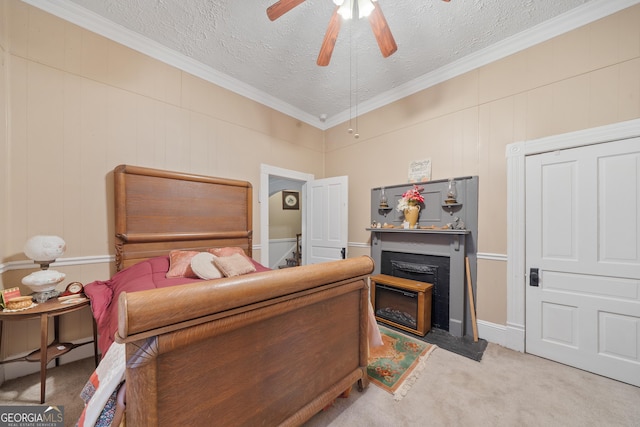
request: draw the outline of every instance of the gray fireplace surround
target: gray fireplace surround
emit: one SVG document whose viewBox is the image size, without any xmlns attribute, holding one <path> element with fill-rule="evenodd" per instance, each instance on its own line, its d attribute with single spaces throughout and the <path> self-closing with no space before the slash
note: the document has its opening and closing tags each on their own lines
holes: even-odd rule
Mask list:
<svg viewBox="0 0 640 427">
<path fill-rule="evenodd" d="M 371 234 L 371 256 L 375 262 L 374 274 L 380 274 L 382 252 L 387 251 L 410 254 L 418 254 L 449 257 L 449 334 L 460 337 L 473 335 L 466 279 L 465 257 L 468 257 L 474 303 L 476 294 L 478 213 L 478 176 L 455 177 L 457 193 L 456 203 L 446 203 L 450 180 L 438 180 L 416 184 L 424 187 L 423 195 L 425 200 L 421 210 L 417 229 L 401 229 L 404 218 L 402 213 L 396 211 L 397 202 L 405 191 L 413 187 L 413 183 L 373 188 L 371 192 L 371 224 L 367 229 Z M 388 202 L 388 207 L 379 205 L 383 189 Z M 383 224 L 392 225 L 395 228 L 384 228 Z M 448 223 L 454 228 L 442 229 Z M 381 224 L 379 229 L 376 224 Z"/>
</svg>

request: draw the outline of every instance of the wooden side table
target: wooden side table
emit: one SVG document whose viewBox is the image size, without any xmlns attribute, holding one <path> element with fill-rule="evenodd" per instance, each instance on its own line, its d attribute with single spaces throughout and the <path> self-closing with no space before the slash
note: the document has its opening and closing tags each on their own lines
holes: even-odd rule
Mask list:
<svg viewBox="0 0 640 427">
<path fill-rule="evenodd" d="M 46 371 L 48 363 L 55 358 L 55 365 L 59 367 L 59 357 L 77 347 L 90 343 L 75 344 L 66 342 L 61 344 L 59 341 L 59 316 L 83 309 L 89 305 L 89 300 L 85 299 L 79 302 L 71 303 L 61 303 L 56 298 L 52 298 L 44 303 L 40 303 L 34 307 L 25 310 L 13 312 L 8 312 L 0 311 L 0 339 L 2 336 L 2 326 L 5 321 L 14 321 L 40 318 L 41 332 L 41 343 L 40 348 L 23 357 L 0 361 L 1 364 L 18 361 L 40 362 L 41 404 L 45 402 Z M 93 324 L 93 333 L 94 355 L 96 366 L 98 365 L 97 334 L 97 327 L 94 319 Z M 54 317 L 54 341 L 49 345 L 49 319 Z"/>
</svg>

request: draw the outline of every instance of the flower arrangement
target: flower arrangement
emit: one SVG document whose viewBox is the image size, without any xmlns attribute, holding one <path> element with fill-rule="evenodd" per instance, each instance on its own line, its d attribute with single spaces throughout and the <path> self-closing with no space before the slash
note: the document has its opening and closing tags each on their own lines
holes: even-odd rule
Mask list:
<svg viewBox="0 0 640 427">
<path fill-rule="evenodd" d="M 424 198 L 421 193 L 424 189 L 424 187 L 414 185 L 412 189 L 406 191 L 398 201 L 398 204 L 396 208 L 397 211 L 402 212 L 407 208 L 411 206 L 415 206 L 419 204 L 424 203 Z"/>
</svg>

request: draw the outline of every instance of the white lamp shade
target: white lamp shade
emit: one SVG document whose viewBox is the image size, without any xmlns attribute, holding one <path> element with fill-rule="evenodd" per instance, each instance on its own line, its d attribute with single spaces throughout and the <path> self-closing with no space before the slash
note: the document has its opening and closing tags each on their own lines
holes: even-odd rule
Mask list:
<svg viewBox="0 0 640 427">
<path fill-rule="evenodd" d="M 53 261 L 63 255 L 66 249 L 66 242 L 59 236 L 37 235 L 29 239 L 24 246 L 24 252 L 26 256 L 35 261 Z"/>
</svg>

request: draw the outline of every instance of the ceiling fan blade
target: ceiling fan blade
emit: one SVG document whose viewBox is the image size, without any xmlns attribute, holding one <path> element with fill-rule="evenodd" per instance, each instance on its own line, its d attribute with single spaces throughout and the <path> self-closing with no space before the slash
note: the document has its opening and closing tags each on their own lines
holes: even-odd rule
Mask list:
<svg viewBox="0 0 640 427">
<path fill-rule="evenodd" d="M 280 0 L 267 8 L 267 15 L 270 20 L 273 21 L 305 1 L 306 0 Z"/>
<path fill-rule="evenodd" d="M 369 17 L 370 24 L 382 54 L 385 58 L 396 52 L 397 46 L 389 27 L 380 7 L 379 2 L 373 2 L 374 8 Z"/>
<path fill-rule="evenodd" d="M 336 6 L 332 15 L 319 53 L 317 59 L 317 65 L 322 66 L 326 66 L 329 64 L 332 54 L 339 32 L 341 24 L 341 20 L 339 14 L 338 15 L 339 6 Z"/>
</svg>

